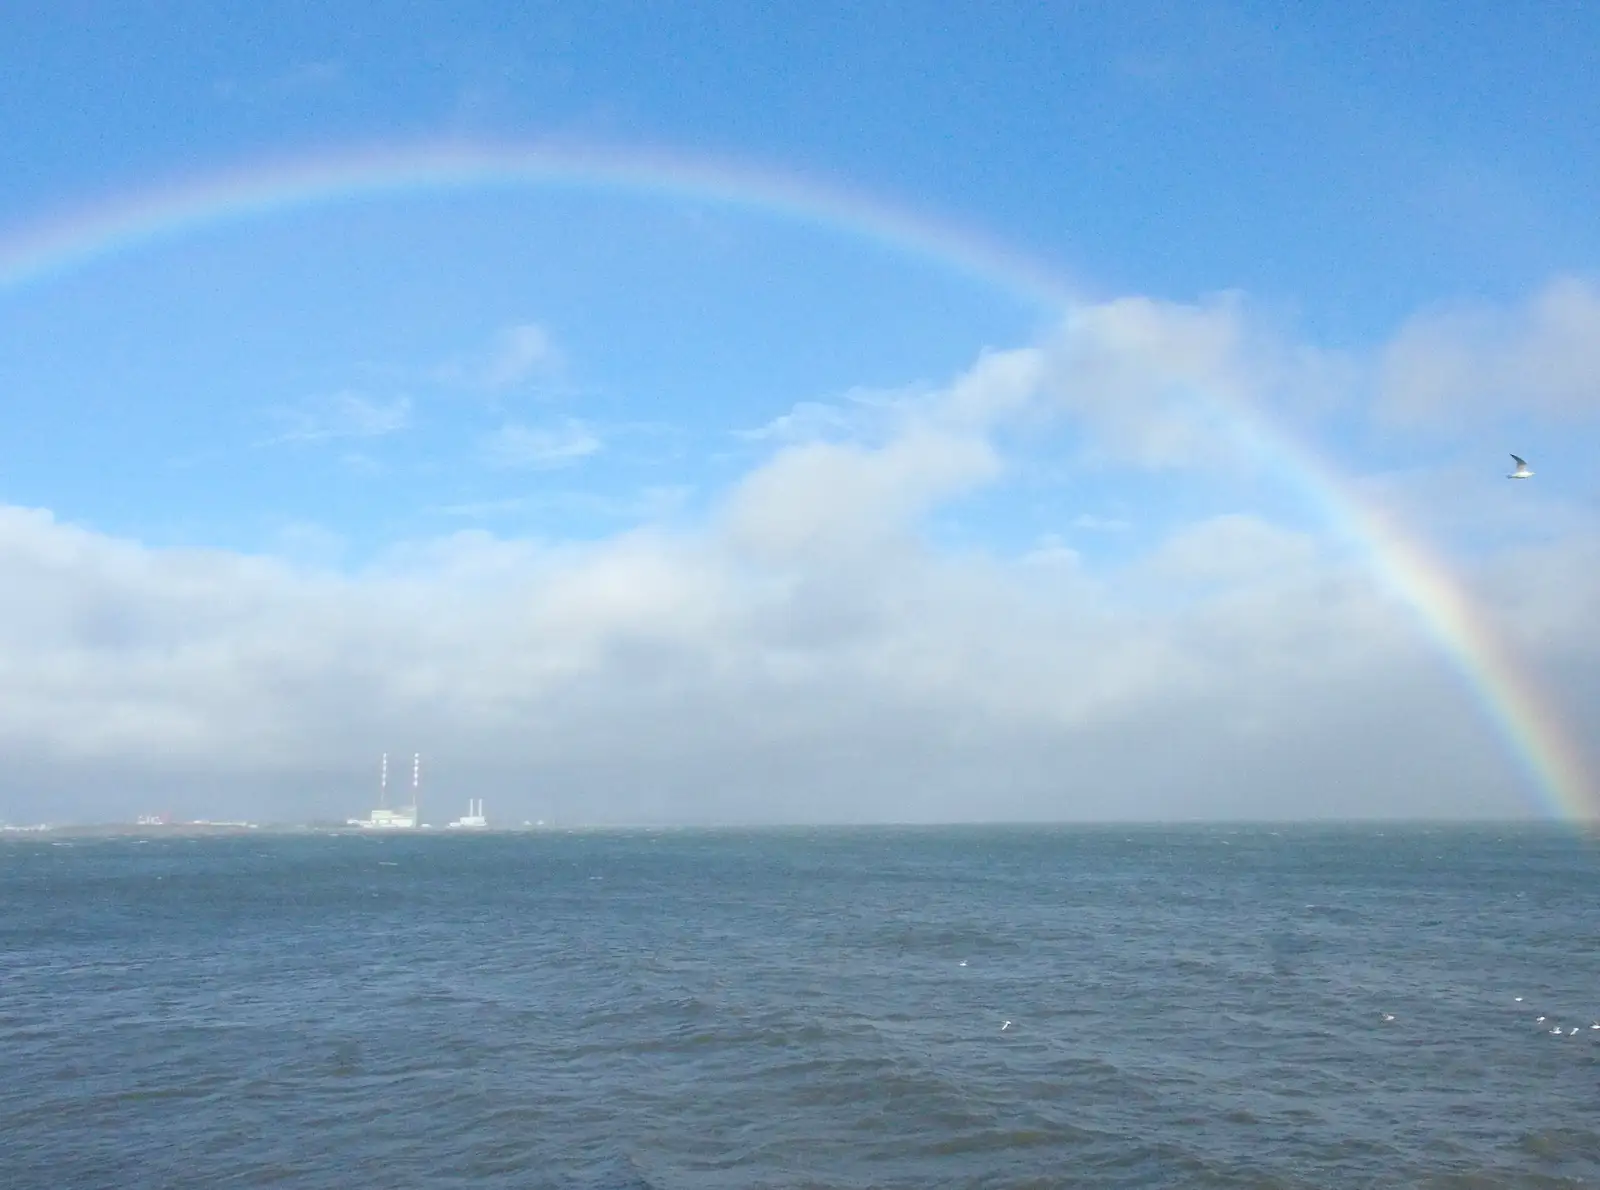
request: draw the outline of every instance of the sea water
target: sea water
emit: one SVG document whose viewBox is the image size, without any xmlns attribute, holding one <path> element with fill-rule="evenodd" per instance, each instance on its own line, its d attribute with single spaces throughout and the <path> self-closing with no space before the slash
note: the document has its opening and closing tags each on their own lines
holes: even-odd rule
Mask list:
<svg viewBox="0 0 1600 1190">
<path fill-rule="evenodd" d="M 1261 826 L 363 834 L 93 840 L 34 835 L 0 842 L 0 1187 L 567 1187 L 1490 1187 L 1600 1186 L 1600 855 L 1593 842 L 1552 827 L 1265 827 Z"/>
</svg>

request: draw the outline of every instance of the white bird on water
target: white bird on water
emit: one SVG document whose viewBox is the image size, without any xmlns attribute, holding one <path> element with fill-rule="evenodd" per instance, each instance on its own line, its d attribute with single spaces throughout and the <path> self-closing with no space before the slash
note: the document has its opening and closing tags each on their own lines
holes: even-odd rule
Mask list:
<svg viewBox="0 0 1600 1190">
<path fill-rule="evenodd" d="M 1525 461 L 1519 456 L 1512 454 L 1511 456 L 1516 466 L 1516 470 L 1506 477 L 1513 479 L 1525 479 L 1530 477 L 1534 474 Z"/>
</svg>

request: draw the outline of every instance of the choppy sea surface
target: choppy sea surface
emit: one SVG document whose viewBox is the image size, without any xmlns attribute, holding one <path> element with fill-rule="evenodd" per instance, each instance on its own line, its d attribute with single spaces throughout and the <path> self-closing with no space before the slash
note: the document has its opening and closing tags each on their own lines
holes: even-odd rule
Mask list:
<svg viewBox="0 0 1600 1190">
<path fill-rule="evenodd" d="M 587 1190 L 713 1187 L 1544 1187 L 1600 1185 L 1600 919 L 1600 855 L 1594 842 L 1554 828 L 993 828 L 640 832 L 71 841 L 34 837 L 0 842 L 0 1185 L 7 1187 L 555 1187 Z"/>
</svg>

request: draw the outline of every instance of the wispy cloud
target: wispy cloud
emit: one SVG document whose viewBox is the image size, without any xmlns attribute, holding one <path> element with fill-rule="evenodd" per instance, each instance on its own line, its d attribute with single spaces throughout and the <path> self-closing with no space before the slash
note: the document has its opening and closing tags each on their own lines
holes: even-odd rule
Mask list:
<svg viewBox="0 0 1600 1190">
<path fill-rule="evenodd" d="M 1119 518 L 1110 518 L 1084 513 L 1075 517 L 1071 523 L 1073 528 L 1090 532 L 1107 533 L 1117 533 L 1126 531 L 1131 527 L 1129 521 Z"/>
<path fill-rule="evenodd" d="M 301 564 L 313 566 L 329 566 L 337 564 L 345 555 L 348 543 L 344 536 L 320 524 L 301 520 L 287 520 L 276 525 L 271 533 L 270 544 L 277 555 Z"/>
<path fill-rule="evenodd" d="M 756 427 L 731 430 L 731 436 L 742 441 L 777 446 L 817 441 L 853 441 L 882 440 L 898 423 L 924 409 L 935 394 L 925 386 L 918 385 L 892 390 L 861 388 L 851 389 L 833 401 L 798 401 L 789 410 Z"/>
<path fill-rule="evenodd" d="M 431 378 L 434 382 L 454 388 L 497 395 L 528 387 L 545 387 L 560 380 L 566 358 L 547 328 L 535 322 L 523 322 L 502 328 L 486 348 L 466 353 L 433 369 Z"/>
<path fill-rule="evenodd" d="M 758 427 L 731 431 L 734 437 L 753 442 L 785 443 L 825 437 L 830 433 L 854 432 L 859 420 L 841 404 L 808 401 L 795 404 L 788 413 L 780 415 Z"/>
<path fill-rule="evenodd" d="M 503 425 L 483 442 L 484 457 L 493 467 L 507 468 L 554 469 L 573 465 L 603 449 L 603 441 L 588 424 L 575 417 L 550 426 L 532 427 L 517 423 Z"/>
<path fill-rule="evenodd" d="M 536 374 L 547 372 L 560 362 L 561 358 L 547 330 L 538 324 L 527 323 L 511 327 L 501 332 L 496 349 L 483 367 L 483 383 L 489 388 L 499 390 L 519 384 Z"/>
<path fill-rule="evenodd" d="M 264 443 L 325 443 L 338 440 L 379 438 L 402 431 L 411 424 L 411 401 L 404 397 L 389 401 L 377 401 L 357 392 L 345 391 L 325 397 L 310 399 L 295 407 L 271 410 L 271 416 L 287 428 Z"/>
<path fill-rule="evenodd" d="M 478 521 L 528 513 L 544 506 L 542 502 L 531 497 L 508 497 L 504 498 L 463 501 L 433 506 L 427 510 L 430 514 L 444 517 Z"/>
<path fill-rule="evenodd" d="M 1067 546 L 1059 534 L 1048 533 L 1040 536 L 1032 548 L 1023 554 L 1021 561 L 1023 565 L 1037 567 L 1076 567 L 1081 560 L 1081 554 Z"/>
<path fill-rule="evenodd" d="M 644 487 L 631 496 L 576 490 L 546 492 L 506 498 L 459 502 L 435 506 L 428 511 L 435 515 L 459 520 L 484 521 L 546 513 L 576 513 L 629 522 L 652 521 L 672 516 L 684 508 L 695 490 L 690 485 L 659 485 Z"/>
</svg>

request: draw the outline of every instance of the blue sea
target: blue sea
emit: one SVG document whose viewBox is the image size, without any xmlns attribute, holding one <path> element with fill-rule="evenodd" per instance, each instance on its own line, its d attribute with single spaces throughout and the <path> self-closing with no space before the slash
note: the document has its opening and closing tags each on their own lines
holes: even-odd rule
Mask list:
<svg viewBox="0 0 1600 1190">
<path fill-rule="evenodd" d="M 1390 826 L 709 830 L 406 836 L 294 835 L 93 840 L 39 835 L 0 842 L 0 1187 L 546 1187 L 576 1190 L 675 1190 L 704 1187 L 1600 1187 L 1600 925 L 1600 856 L 1593 842 L 1554 828 Z"/>
</svg>

